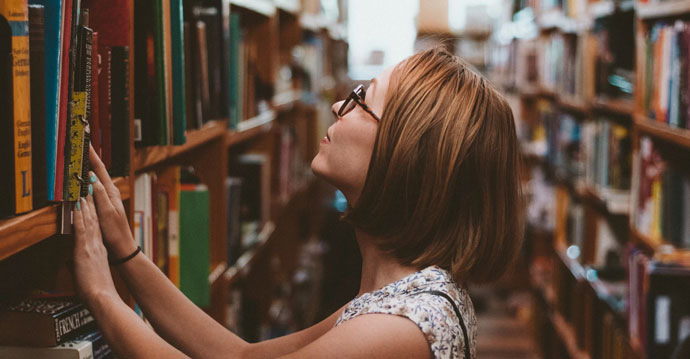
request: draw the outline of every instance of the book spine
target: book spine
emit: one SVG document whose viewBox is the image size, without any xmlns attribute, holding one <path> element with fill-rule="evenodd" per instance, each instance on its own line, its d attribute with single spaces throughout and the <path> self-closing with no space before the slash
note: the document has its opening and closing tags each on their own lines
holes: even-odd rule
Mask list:
<svg viewBox="0 0 690 359">
<path fill-rule="evenodd" d="M 99 49 L 101 60 L 101 71 L 99 79 L 99 107 L 101 143 L 101 157 L 106 168 L 110 169 L 112 165 L 111 152 L 112 154 L 112 144 L 111 146 L 112 135 L 111 129 L 112 117 L 112 51 L 110 47 L 102 46 Z"/>
<path fill-rule="evenodd" d="M 155 74 L 156 112 L 156 119 L 158 130 L 156 134 L 156 145 L 168 145 L 167 106 L 167 94 L 166 77 L 167 73 L 165 65 L 165 38 L 164 20 L 163 0 L 153 0 L 154 8 L 154 52 Z"/>
<path fill-rule="evenodd" d="M 95 31 L 92 36 L 92 63 L 91 65 L 92 71 L 90 99 L 91 109 L 91 114 L 89 124 L 91 131 L 91 144 L 96 152 L 101 158 L 101 145 L 100 114 L 100 101 L 99 96 L 100 88 L 100 84 L 99 80 L 100 76 L 100 65 L 99 42 L 99 34 Z"/>
<path fill-rule="evenodd" d="M 112 50 L 112 113 L 111 132 L 112 136 L 111 141 L 112 159 L 111 174 L 114 176 L 127 176 L 129 173 L 129 159 L 130 155 L 129 140 L 130 109 L 129 84 L 129 48 L 125 46 L 114 46 Z"/>
<path fill-rule="evenodd" d="M 31 211 L 33 207 L 32 203 L 33 199 L 32 194 L 31 119 L 30 96 L 30 60 L 28 14 L 27 0 L 8 0 L 0 3 L 0 14 L 4 15 L 8 22 L 12 31 L 12 42 L 13 64 L 12 74 L 14 99 L 14 130 L 15 194 L 15 213 L 22 213 Z"/>
<path fill-rule="evenodd" d="M 185 133 L 186 127 L 186 94 L 185 69 L 186 63 L 184 48 L 185 48 L 183 24 L 184 20 L 182 0 L 171 0 L 171 35 L 172 69 L 172 101 L 173 131 L 173 145 L 183 145 L 186 141 Z"/>
<path fill-rule="evenodd" d="M 29 5 L 29 12 L 30 63 L 31 81 L 31 126 L 33 194 L 33 208 L 41 208 L 48 200 L 47 193 L 48 183 L 46 179 L 46 128 L 48 120 L 46 116 L 45 61 L 45 10 L 43 5 Z"/>
<path fill-rule="evenodd" d="M 85 179 L 88 172 L 88 166 L 90 104 L 89 97 L 91 90 L 92 40 L 93 31 L 88 27 L 80 26 L 77 44 L 78 49 L 74 79 L 72 110 L 70 121 L 70 150 L 67 183 L 67 195 L 65 199 L 69 201 L 76 201 L 81 197 L 85 197 L 87 193 L 87 183 Z"/>
<path fill-rule="evenodd" d="M 45 146 L 46 160 L 44 164 L 46 168 L 46 192 L 47 200 L 55 200 L 56 158 L 58 139 L 59 106 L 60 98 L 61 46 L 63 39 L 62 27 L 64 6 L 61 0 L 41 0 L 35 2 L 45 5 L 45 30 L 44 34 L 45 54 L 44 86 L 45 90 Z"/>
<path fill-rule="evenodd" d="M 67 311 L 53 318 L 53 325 L 56 343 L 59 344 L 75 338 L 79 335 L 85 333 L 88 329 L 93 328 L 95 324 L 95 320 L 90 311 L 83 306 L 77 306 L 72 310 Z"/>
<path fill-rule="evenodd" d="M 65 0 L 63 8 L 63 17 L 62 28 L 60 70 L 59 89 L 58 122 L 55 169 L 54 201 L 62 201 L 63 197 L 65 146 L 67 126 L 68 82 L 70 67 L 70 52 L 72 14 L 73 0 Z"/>
<path fill-rule="evenodd" d="M 8 165 L 10 169 L 14 169 L 14 130 L 13 105 L 14 98 L 13 94 L 12 71 L 12 35 L 10 25 L 3 15 L 0 15 L 0 103 L 6 110 L 0 112 L 0 134 L 4 134 L 0 144 L 0 158 Z M 5 171 L 0 176 L 0 185 L 4 190 L 0 191 L 0 217 L 10 216 L 14 214 L 14 171 Z"/>
</svg>

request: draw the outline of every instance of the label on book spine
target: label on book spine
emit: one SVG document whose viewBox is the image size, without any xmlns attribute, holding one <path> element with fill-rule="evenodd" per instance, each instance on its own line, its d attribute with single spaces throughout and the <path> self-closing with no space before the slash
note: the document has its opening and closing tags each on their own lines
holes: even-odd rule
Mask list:
<svg viewBox="0 0 690 359">
<path fill-rule="evenodd" d="M 8 21 L 12 32 L 12 68 L 14 103 L 14 143 L 15 173 L 15 213 L 22 213 L 32 210 L 32 191 L 31 122 L 30 99 L 30 78 L 28 8 L 26 0 L 7 0 L 0 3 L 0 14 L 4 15 Z"/>
</svg>

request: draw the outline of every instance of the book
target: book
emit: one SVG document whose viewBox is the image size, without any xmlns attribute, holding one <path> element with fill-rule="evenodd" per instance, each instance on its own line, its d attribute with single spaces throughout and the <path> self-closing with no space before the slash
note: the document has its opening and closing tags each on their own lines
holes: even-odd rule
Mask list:
<svg viewBox="0 0 690 359">
<path fill-rule="evenodd" d="M 7 359 L 109 359 L 114 358 L 114 354 L 102 335 L 98 330 L 93 332 L 79 336 L 78 338 L 66 342 L 54 347 L 41 348 L 33 347 L 22 347 L 0 346 L 0 357 Z"/>
<path fill-rule="evenodd" d="M 12 35 L 10 25 L 4 16 L 0 14 L 0 103 L 6 110 L 0 112 L 0 133 L 4 135 L 0 143 L 0 158 L 5 168 L 14 169 L 14 124 L 13 107 L 14 103 L 12 73 Z M 15 179 L 13 170 L 0 173 L 0 188 L 6 189 L 0 192 L 0 217 L 4 217 L 13 215 L 15 211 L 14 200 L 15 202 L 14 187 Z"/>
<path fill-rule="evenodd" d="M 258 240 L 258 233 L 263 225 L 269 221 L 270 217 L 271 181 L 271 174 L 270 161 L 267 155 L 254 153 L 252 154 L 244 154 L 237 157 L 235 165 L 237 177 L 242 178 L 242 184 L 240 214 L 240 219 L 242 227 L 242 245 L 244 248 L 251 247 Z"/>
<path fill-rule="evenodd" d="M 690 284 L 690 268 L 654 261 L 647 267 L 648 285 L 646 293 L 647 310 L 646 317 L 646 353 L 648 358 L 670 358 L 673 352 L 690 333 L 690 308 L 686 305 L 690 297 L 686 289 Z"/>
<path fill-rule="evenodd" d="M 111 48 L 112 54 L 111 65 L 112 81 L 111 128 L 111 155 L 112 161 L 110 171 L 111 175 L 115 177 L 125 177 L 129 175 L 130 157 L 130 104 L 129 81 L 129 48 L 126 46 L 114 46 Z"/>
<path fill-rule="evenodd" d="M 14 161 L 14 212 L 18 214 L 31 211 L 33 207 L 32 185 L 31 131 L 30 82 L 30 58 L 28 16 L 28 6 L 26 0 L 7 0 L 0 4 L 0 12 L 11 25 L 12 35 L 12 51 L 13 57 L 12 76 L 14 101 L 13 105 Z"/>
<path fill-rule="evenodd" d="M 180 289 L 192 302 L 201 307 L 207 307 L 210 303 L 210 286 L 209 282 L 210 262 L 209 244 L 210 240 L 210 222 L 209 192 L 207 187 L 202 184 L 182 184 L 180 188 L 179 217 L 180 236 L 179 234 Z"/>
<path fill-rule="evenodd" d="M 153 228 L 154 224 L 152 218 L 153 214 L 152 199 L 153 197 L 152 178 L 150 173 L 144 173 L 136 177 L 135 182 L 135 194 L 134 205 L 135 217 L 139 216 L 139 231 L 135 231 L 135 240 L 141 247 L 143 252 L 149 259 L 153 259 Z M 138 239 L 136 234 L 139 234 Z"/>
<path fill-rule="evenodd" d="M 112 70 L 112 48 L 118 46 L 130 46 L 130 2 L 126 0 L 111 0 L 107 1 L 87 0 L 82 0 L 83 8 L 89 10 L 90 24 L 93 30 L 98 33 L 98 43 L 97 52 L 100 58 L 100 63 L 98 83 L 98 105 L 101 149 L 99 153 L 107 169 L 111 170 L 112 164 L 112 138 L 111 123 L 113 119 L 113 111 L 121 115 L 123 109 L 112 108 L 113 75 Z M 115 124 L 115 132 L 122 131 L 129 133 L 129 118 L 125 124 Z M 116 152 L 123 154 L 121 144 L 115 143 Z M 123 78 L 115 78 L 119 87 L 124 85 Z M 114 74 L 120 76 L 123 74 Z"/>
<path fill-rule="evenodd" d="M 91 113 L 89 120 L 90 134 L 90 142 L 97 154 L 101 155 L 101 139 L 100 116 L 100 102 L 99 98 L 100 86 L 99 80 L 100 74 L 99 36 L 98 32 L 93 32 L 92 36 L 92 40 L 91 89 L 90 95 Z"/>
<path fill-rule="evenodd" d="M 73 297 L 50 297 L 46 298 L 27 299 L 18 303 L 4 307 L 0 311 L 0 345 L 25 346 L 36 346 L 49 347 L 58 345 L 72 339 L 93 329 L 96 324 L 93 317 L 88 309 Z"/>
<path fill-rule="evenodd" d="M 76 68 L 74 74 L 72 97 L 72 106 L 69 125 L 69 156 L 64 199 L 68 201 L 76 201 L 88 194 L 87 188 L 88 184 L 89 160 L 88 160 L 90 137 L 90 129 L 89 124 L 91 113 L 91 105 L 90 101 L 92 69 L 92 40 L 93 30 L 85 25 L 79 25 L 77 40 Z M 88 11 L 83 11 L 81 23 L 88 24 Z"/>
<path fill-rule="evenodd" d="M 169 132 L 168 89 L 168 77 L 166 53 L 166 35 L 170 33 L 166 30 L 165 9 L 169 7 L 169 0 L 155 0 L 153 3 L 153 31 L 154 49 L 153 56 L 155 67 L 155 97 L 156 115 L 155 120 L 158 126 L 154 144 L 159 145 L 167 145 L 169 142 Z"/>
<path fill-rule="evenodd" d="M 228 127 L 236 130 L 238 122 L 242 120 L 242 116 L 240 103 L 241 83 L 239 78 L 241 61 L 240 62 L 241 31 L 239 14 L 231 13 L 229 16 L 229 34 L 228 55 L 229 59 L 228 80 L 228 110 L 229 120 Z"/>
<path fill-rule="evenodd" d="M 238 177 L 227 177 L 225 181 L 226 207 L 226 217 L 227 228 L 226 239 L 226 251 L 227 249 L 226 259 L 230 265 L 236 262 L 242 252 L 240 212 L 241 206 L 242 179 Z"/>
<path fill-rule="evenodd" d="M 29 0 L 30 4 L 43 5 L 45 18 L 44 23 L 44 42 L 45 46 L 44 57 L 45 68 L 44 73 L 45 104 L 44 108 L 45 114 L 45 161 L 44 165 L 46 172 L 44 188 L 48 200 L 55 200 L 55 177 L 58 134 L 58 125 L 60 94 L 61 62 L 61 46 L 63 39 L 63 33 L 62 29 L 64 5 L 62 0 Z M 33 145 L 40 145 L 34 141 Z"/>
<path fill-rule="evenodd" d="M 171 21 L 170 25 L 171 41 L 172 75 L 171 79 L 172 87 L 172 116 L 173 124 L 172 128 L 174 145 L 183 145 L 186 141 L 185 135 L 187 116 L 186 101 L 186 77 L 185 70 L 187 65 L 187 61 L 185 52 L 184 23 L 183 2 L 180 0 L 171 0 L 170 7 Z"/>
<path fill-rule="evenodd" d="M 167 274 L 170 280 L 179 288 L 180 283 L 179 260 L 179 208 L 180 186 L 180 167 L 176 166 L 171 166 L 165 168 L 158 172 L 157 190 L 166 194 L 168 203 L 167 214 L 167 247 L 168 251 L 167 268 Z"/>
<path fill-rule="evenodd" d="M 46 166 L 46 130 L 49 120 L 46 116 L 46 80 L 45 73 L 46 69 L 45 58 L 45 7 L 41 5 L 29 5 L 29 22 L 31 90 L 31 134 L 32 154 L 33 208 L 40 208 L 48 202 L 48 194 L 47 189 L 49 185 L 46 174 L 48 170 Z"/>
</svg>

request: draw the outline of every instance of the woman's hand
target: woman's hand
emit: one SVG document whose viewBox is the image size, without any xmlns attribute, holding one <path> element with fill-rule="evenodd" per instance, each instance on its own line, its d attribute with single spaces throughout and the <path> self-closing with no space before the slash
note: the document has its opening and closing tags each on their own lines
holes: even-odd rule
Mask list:
<svg viewBox="0 0 690 359">
<path fill-rule="evenodd" d="M 121 198 L 119 191 L 110 178 L 104 165 L 92 147 L 90 149 L 90 160 L 92 168 L 94 172 L 90 173 L 89 180 L 93 187 L 93 195 L 95 199 L 95 205 L 97 214 L 100 221 L 100 225 L 105 242 L 113 258 L 123 258 L 129 255 L 135 251 L 137 247 L 133 240 L 125 210 Z"/>
<path fill-rule="evenodd" d="M 88 195 L 86 199 L 82 198 L 75 204 L 74 215 L 75 244 L 74 249 L 74 270 L 77 289 L 81 296 L 87 301 L 92 300 L 102 295 L 117 295 L 108 264 L 108 254 L 101 237 L 101 231 L 92 196 Z"/>
</svg>

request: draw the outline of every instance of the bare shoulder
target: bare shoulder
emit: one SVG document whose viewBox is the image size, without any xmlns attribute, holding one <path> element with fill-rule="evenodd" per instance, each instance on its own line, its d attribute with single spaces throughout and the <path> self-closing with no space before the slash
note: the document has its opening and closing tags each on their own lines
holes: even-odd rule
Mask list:
<svg viewBox="0 0 690 359">
<path fill-rule="evenodd" d="M 412 321 L 404 317 L 386 314 L 365 314 L 347 321 L 333 328 L 323 336 L 298 351 L 282 358 L 323 358 L 327 357 L 348 358 L 431 358 L 431 352 L 428 342 L 419 327 Z"/>
</svg>

